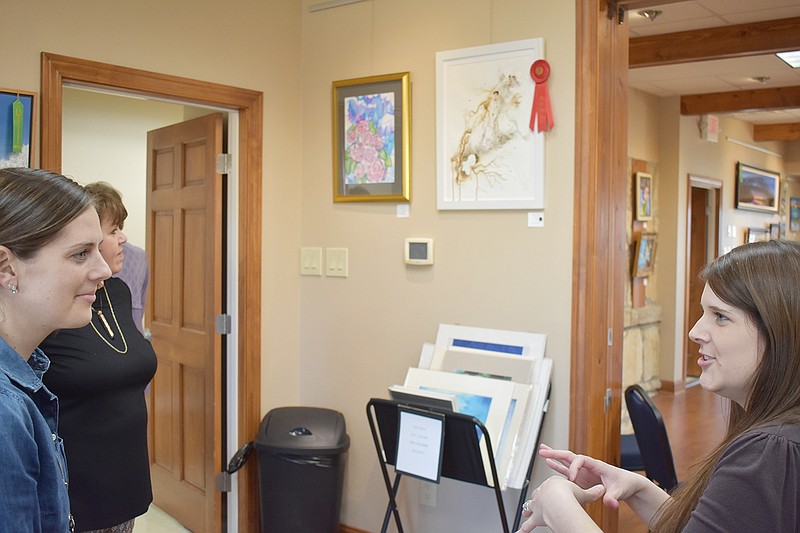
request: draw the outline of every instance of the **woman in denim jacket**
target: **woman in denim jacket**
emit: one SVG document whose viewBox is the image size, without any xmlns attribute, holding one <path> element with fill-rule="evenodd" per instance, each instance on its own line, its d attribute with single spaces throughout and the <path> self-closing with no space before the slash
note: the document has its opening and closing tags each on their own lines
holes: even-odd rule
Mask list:
<svg viewBox="0 0 800 533">
<path fill-rule="evenodd" d="M 55 329 L 83 327 L 91 320 L 91 309 L 98 283 L 110 276 L 110 270 L 98 250 L 103 234 L 90 198 L 80 185 L 65 177 L 48 171 L 20 168 L 0 170 L 0 429 L 0 456 L 4 460 L 0 472 L 0 529 L 24 532 L 62 533 L 69 530 L 71 521 L 66 487 L 68 480 L 62 442 L 58 434 L 58 400 L 42 383 L 41 378 L 50 361 L 36 346 Z"/>
</svg>

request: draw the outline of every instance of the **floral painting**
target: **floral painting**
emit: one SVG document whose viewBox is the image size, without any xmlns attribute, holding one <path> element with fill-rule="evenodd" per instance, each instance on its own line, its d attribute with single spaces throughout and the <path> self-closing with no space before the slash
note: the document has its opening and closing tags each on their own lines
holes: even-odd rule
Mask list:
<svg viewBox="0 0 800 533">
<path fill-rule="evenodd" d="M 393 183 L 395 179 L 394 173 L 395 147 L 395 108 L 394 93 L 380 93 L 380 94 L 357 96 L 345 98 L 345 142 L 344 183 L 349 184 L 380 183 Z"/>
<path fill-rule="evenodd" d="M 405 202 L 410 201 L 410 145 L 409 141 L 410 99 L 410 76 L 408 72 L 339 81 L 333 83 L 334 202 L 390 201 Z"/>
</svg>

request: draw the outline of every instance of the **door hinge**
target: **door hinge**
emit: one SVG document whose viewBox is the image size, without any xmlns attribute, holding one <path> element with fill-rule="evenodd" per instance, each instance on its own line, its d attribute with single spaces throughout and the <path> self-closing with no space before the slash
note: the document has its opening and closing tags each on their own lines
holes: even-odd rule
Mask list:
<svg viewBox="0 0 800 533">
<path fill-rule="evenodd" d="M 227 314 L 221 314 L 217 316 L 215 322 L 215 328 L 217 333 L 222 335 L 226 335 L 231 333 L 231 316 Z"/>
<path fill-rule="evenodd" d="M 232 158 L 231 154 L 222 153 L 217 155 L 216 160 L 216 172 L 219 174 L 229 174 L 232 164 Z"/>
<path fill-rule="evenodd" d="M 612 400 L 612 390 L 608 387 L 605 392 L 604 401 L 604 413 L 608 412 L 611 406 Z"/>
<path fill-rule="evenodd" d="M 613 346 L 613 328 L 609 328 L 607 334 L 607 343 L 609 347 Z"/>
</svg>

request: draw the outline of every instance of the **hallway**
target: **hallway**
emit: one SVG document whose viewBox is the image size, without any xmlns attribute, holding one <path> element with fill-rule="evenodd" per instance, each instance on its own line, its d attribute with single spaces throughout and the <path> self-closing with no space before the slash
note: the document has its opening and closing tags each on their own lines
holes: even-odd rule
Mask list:
<svg viewBox="0 0 800 533">
<path fill-rule="evenodd" d="M 699 386 L 693 386 L 677 394 L 659 391 L 652 399 L 664 417 L 671 446 L 677 475 L 679 481 L 686 480 L 696 463 L 720 441 L 725 431 L 726 419 L 725 404 L 720 397 L 713 393 L 705 391 Z M 627 505 L 623 504 L 619 512 L 619 533 L 647 533 L 647 527 L 641 523 Z"/>
</svg>

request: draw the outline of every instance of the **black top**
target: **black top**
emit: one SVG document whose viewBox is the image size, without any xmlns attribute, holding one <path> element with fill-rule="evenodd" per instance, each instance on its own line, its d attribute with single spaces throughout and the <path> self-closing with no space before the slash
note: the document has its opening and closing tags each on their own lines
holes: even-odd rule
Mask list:
<svg viewBox="0 0 800 533">
<path fill-rule="evenodd" d="M 55 331 L 40 346 L 52 362 L 44 380 L 48 388 L 58 396 L 60 404 L 59 429 L 65 443 L 69 476 L 69 497 L 77 531 L 109 528 L 145 513 L 152 500 L 147 443 L 147 414 L 144 392 L 155 373 L 157 362 L 156 355 L 150 344 L 136 328 L 132 317 L 130 289 L 120 279 L 112 278 L 105 281 L 105 288 L 97 291 L 93 308 L 100 311 L 114 334 L 113 339 L 97 313 L 93 311 L 91 323 L 83 328 Z"/>
</svg>

